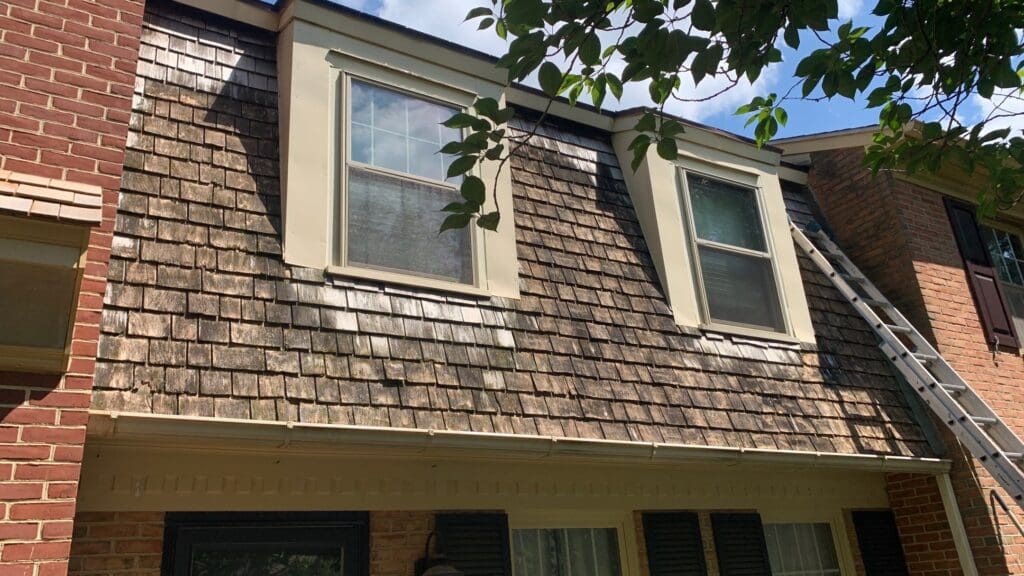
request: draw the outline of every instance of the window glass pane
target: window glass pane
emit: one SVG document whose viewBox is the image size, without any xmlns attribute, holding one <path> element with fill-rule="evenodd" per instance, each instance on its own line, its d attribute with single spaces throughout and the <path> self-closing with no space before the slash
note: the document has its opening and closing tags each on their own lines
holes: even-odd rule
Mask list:
<svg viewBox="0 0 1024 576">
<path fill-rule="evenodd" d="M 347 257 L 350 264 L 390 269 L 467 283 L 473 283 L 471 232 L 469 228 L 438 233 L 441 223 L 447 214 L 440 211 L 443 206 L 460 198 L 458 191 L 383 175 L 353 167 L 348 170 Z"/>
<path fill-rule="evenodd" d="M 733 253 L 701 245 L 698 250 L 700 259 L 701 271 L 709 313 L 711 320 L 767 328 L 778 331 L 784 330 L 778 295 L 770 259 Z"/>
<path fill-rule="evenodd" d="M 578 529 L 530 529 L 513 531 L 513 571 L 516 576 L 620 576 L 620 565 L 616 530 L 612 528 Z"/>
<path fill-rule="evenodd" d="M 77 275 L 75 269 L 11 260 L 0 260 L 0 345 L 48 348 L 60 350 L 65 347 L 73 297 L 75 292 Z"/>
<path fill-rule="evenodd" d="M 458 110 L 451 107 L 357 80 L 353 80 L 351 92 L 351 160 L 375 166 L 442 181 L 450 157 L 439 155 L 440 149 L 448 142 L 461 139 L 461 132 L 444 127 L 440 124 Z"/>
<path fill-rule="evenodd" d="M 374 164 L 372 150 L 373 150 L 372 129 L 366 126 L 353 123 L 351 130 L 351 157 L 353 161 L 369 164 Z"/>
<path fill-rule="evenodd" d="M 981 232 L 1000 280 L 1003 282 L 1024 287 L 1024 252 L 1022 252 L 1020 240 L 1016 235 L 1000 230 L 982 226 Z"/>
<path fill-rule="evenodd" d="M 825 523 L 802 523 L 798 524 L 764 524 L 770 562 L 773 576 L 838 576 L 840 572 L 829 525 Z"/>
<path fill-rule="evenodd" d="M 700 239 L 759 251 L 766 252 L 765 236 L 762 227 L 755 193 L 753 189 L 743 187 L 691 173 L 686 173 L 696 235 Z"/>
</svg>

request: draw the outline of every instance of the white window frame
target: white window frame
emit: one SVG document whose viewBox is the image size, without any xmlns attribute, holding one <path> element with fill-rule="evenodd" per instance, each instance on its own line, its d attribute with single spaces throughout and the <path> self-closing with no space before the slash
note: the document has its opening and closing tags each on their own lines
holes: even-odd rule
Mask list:
<svg viewBox="0 0 1024 576">
<path fill-rule="evenodd" d="M 487 275 L 484 263 L 485 238 L 481 229 L 471 221 L 469 228 L 473 282 L 465 283 L 436 276 L 390 268 L 349 263 L 347 254 L 348 186 L 348 174 L 350 166 L 370 172 L 415 183 L 451 189 L 457 193 L 460 187 L 449 182 L 435 180 L 351 160 L 351 105 L 352 81 L 356 80 L 425 101 L 447 106 L 471 114 L 475 95 L 454 87 L 408 73 L 404 73 L 345 55 L 332 53 L 332 69 L 337 76 L 332 83 L 335 118 L 330 119 L 334 127 L 336 155 L 334 154 L 332 181 L 336 182 L 336 191 L 332 199 L 330 236 L 332 243 L 329 273 L 343 276 L 477 296 L 486 296 Z M 467 174 L 481 176 L 479 166 Z"/>
<path fill-rule="evenodd" d="M 573 529 L 586 528 L 615 529 L 619 555 L 620 571 L 621 576 L 639 576 L 639 562 L 636 550 L 636 528 L 632 512 L 597 511 L 585 510 L 529 510 L 509 512 L 509 544 L 513 568 L 515 563 L 514 531 L 526 529 Z M 530 576 L 526 575 L 513 574 L 513 576 Z"/>
<path fill-rule="evenodd" d="M 772 228 L 767 220 L 763 191 L 756 175 L 722 170 L 715 170 L 708 167 L 680 163 L 676 170 L 686 236 L 692 266 L 693 278 L 701 320 L 701 329 L 734 333 L 758 337 L 792 337 L 793 331 L 786 303 L 786 297 L 776 254 Z M 701 261 L 699 250 L 701 246 L 745 256 L 769 260 L 782 327 L 778 330 L 756 325 L 725 321 L 712 318 L 709 310 L 707 293 L 703 278 Z M 767 251 L 761 252 L 697 238 L 687 174 L 708 178 L 751 190 L 754 196 Z"/>
</svg>

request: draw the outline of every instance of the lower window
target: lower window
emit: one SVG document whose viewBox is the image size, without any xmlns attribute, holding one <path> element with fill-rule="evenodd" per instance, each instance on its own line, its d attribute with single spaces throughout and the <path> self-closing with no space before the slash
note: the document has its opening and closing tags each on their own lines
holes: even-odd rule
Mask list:
<svg viewBox="0 0 1024 576">
<path fill-rule="evenodd" d="M 558 528 L 554 529 L 513 529 L 513 564 L 515 576 L 620 576 L 621 570 L 617 532 L 615 528 Z"/>
<path fill-rule="evenodd" d="M 175 576 L 366 576 L 368 572 L 368 515 L 361 513 L 274 514 L 169 514 L 166 521 L 164 565 L 163 574 Z"/>
<path fill-rule="evenodd" d="M 767 547 L 773 576 L 840 576 L 840 570 L 835 550 L 830 527 L 827 523 L 764 524 Z"/>
</svg>

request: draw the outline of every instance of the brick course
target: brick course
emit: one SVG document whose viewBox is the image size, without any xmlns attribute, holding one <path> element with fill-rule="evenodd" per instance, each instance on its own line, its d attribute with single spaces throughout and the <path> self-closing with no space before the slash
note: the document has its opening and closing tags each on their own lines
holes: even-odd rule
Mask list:
<svg viewBox="0 0 1024 576">
<path fill-rule="evenodd" d="M 101 205 L 99 224 L 92 228 L 72 332 L 71 359 L 64 377 L 0 372 L 0 575 L 39 576 L 61 574 L 66 570 L 86 421 L 93 379 L 100 317 L 131 105 L 143 2 L 134 0 L 72 0 L 64 3 L 41 0 L 13 0 L 0 3 L 0 175 L 8 172 L 69 182 L 65 186 L 84 184 L 102 188 Z M 62 207 L 40 206 L 38 217 L 59 217 Z"/>
<path fill-rule="evenodd" d="M 842 248 L 937 348 L 950 363 L 1018 434 L 1024 434 L 1024 411 L 1019 383 L 1024 380 L 1024 361 L 1017 351 L 992 348 L 987 342 L 940 194 L 885 174 L 874 177 L 860 163 L 864 151 L 849 149 L 814 153 L 809 182 Z M 953 462 L 951 479 L 979 571 L 985 575 L 1024 574 L 1024 540 L 990 497 L 991 490 L 1001 490 L 984 469 L 960 448 L 954 436 L 937 421 Z M 893 493 L 903 493 L 901 483 L 889 487 Z M 935 574 L 947 574 L 941 568 Z"/>
</svg>

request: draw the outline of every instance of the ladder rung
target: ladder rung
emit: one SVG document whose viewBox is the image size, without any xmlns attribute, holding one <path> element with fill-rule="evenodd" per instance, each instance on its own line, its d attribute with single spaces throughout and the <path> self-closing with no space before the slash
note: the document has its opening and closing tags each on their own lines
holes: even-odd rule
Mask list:
<svg viewBox="0 0 1024 576">
<path fill-rule="evenodd" d="M 885 327 L 891 331 L 891 332 L 896 333 L 910 334 L 915 331 L 911 328 L 903 326 L 886 324 Z"/>
<path fill-rule="evenodd" d="M 1009 460 L 1016 461 L 1020 461 L 1024 460 L 1024 453 L 1016 452 L 1002 452 L 1002 456 Z"/>
<path fill-rule="evenodd" d="M 849 283 L 850 282 L 863 283 L 867 282 L 867 278 L 861 275 L 854 275 L 840 272 L 839 276 Z"/>
<path fill-rule="evenodd" d="M 938 360 L 938 357 L 932 355 L 919 353 L 913 353 L 912 356 L 920 362 L 924 364 L 929 364 Z"/>
<path fill-rule="evenodd" d="M 974 423 L 980 426 L 987 426 L 995 424 L 999 421 L 995 418 L 989 417 L 974 416 L 969 417 L 974 421 Z"/>
<path fill-rule="evenodd" d="M 966 391 L 968 386 L 961 384 L 952 384 L 940 383 L 939 386 L 947 392 L 952 393 L 958 394 Z"/>
<path fill-rule="evenodd" d="M 882 300 L 878 300 L 867 298 L 862 298 L 861 301 L 870 306 L 885 308 L 893 308 L 892 304 L 887 301 Z"/>
</svg>

